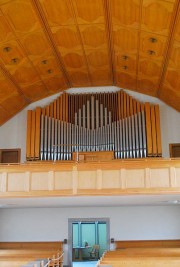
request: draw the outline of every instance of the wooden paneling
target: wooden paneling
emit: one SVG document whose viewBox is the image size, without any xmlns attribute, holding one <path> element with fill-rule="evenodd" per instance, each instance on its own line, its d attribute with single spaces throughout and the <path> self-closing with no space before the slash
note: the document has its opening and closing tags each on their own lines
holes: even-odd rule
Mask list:
<svg viewBox="0 0 180 267">
<path fill-rule="evenodd" d="M 180 66 L 179 62 L 180 50 L 180 9 L 178 0 L 171 0 L 167 1 L 161 0 L 101 0 L 95 1 L 73 0 L 15 0 L 11 1 L 0 1 L 0 55 L 1 59 L 0 66 L 0 102 L 1 106 L 0 125 L 30 103 L 71 87 L 114 85 L 149 95 L 158 97 L 179 111 L 179 78 Z M 12 104 L 12 100 L 18 102 Z"/>
<path fill-rule="evenodd" d="M 88 162 L 79 164 L 69 163 L 53 164 L 55 163 L 35 163 L 19 165 L 2 165 L 0 173 L 0 192 L 3 192 L 4 197 L 25 197 L 27 196 L 36 197 L 40 196 L 49 197 L 57 195 L 60 196 L 70 196 L 91 195 L 95 196 L 106 195 L 125 195 L 150 194 L 175 194 L 179 193 L 180 175 L 180 164 L 178 159 L 169 160 L 163 159 L 142 159 L 140 160 L 120 160 L 108 162 Z"/>
</svg>

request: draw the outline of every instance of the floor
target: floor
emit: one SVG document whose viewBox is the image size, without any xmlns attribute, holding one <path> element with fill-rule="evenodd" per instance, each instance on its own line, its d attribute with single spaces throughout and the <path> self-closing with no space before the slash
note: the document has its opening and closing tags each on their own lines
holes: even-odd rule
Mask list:
<svg viewBox="0 0 180 267">
<path fill-rule="evenodd" d="M 73 267 L 95 267 L 97 263 L 97 261 L 89 261 L 85 262 L 73 262 Z"/>
</svg>

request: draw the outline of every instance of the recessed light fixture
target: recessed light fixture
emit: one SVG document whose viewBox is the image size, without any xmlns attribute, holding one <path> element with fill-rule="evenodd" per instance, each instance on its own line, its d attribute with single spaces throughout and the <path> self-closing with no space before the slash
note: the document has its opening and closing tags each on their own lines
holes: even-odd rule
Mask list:
<svg viewBox="0 0 180 267">
<path fill-rule="evenodd" d="M 46 60 L 42 60 L 41 63 L 45 65 L 47 64 L 48 60 L 44 59 Z"/>
<path fill-rule="evenodd" d="M 128 68 L 128 66 L 124 65 L 126 66 L 122 66 L 122 69 L 127 70 Z"/>
<path fill-rule="evenodd" d="M 19 61 L 19 59 L 18 58 L 15 58 L 11 59 L 11 61 L 13 64 L 17 64 Z"/>
<path fill-rule="evenodd" d="M 148 54 L 151 55 L 155 55 L 155 51 L 151 50 L 148 50 Z"/>
<path fill-rule="evenodd" d="M 46 71 L 50 74 L 53 72 L 52 69 L 49 69 Z"/>
<path fill-rule="evenodd" d="M 11 47 L 4 47 L 3 50 L 5 52 L 9 52 L 11 49 Z"/>
<path fill-rule="evenodd" d="M 152 37 L 149 39 L 151 43 L 153 43 L 157 42 L 157 39 L 153 37 Z"/>
<path fill-rule="evenodd" d="M 122 59 L 127 60 L 128 58 L 128 56 L 127 55 L 123 55 L 122 58 Z"/>
</svg>

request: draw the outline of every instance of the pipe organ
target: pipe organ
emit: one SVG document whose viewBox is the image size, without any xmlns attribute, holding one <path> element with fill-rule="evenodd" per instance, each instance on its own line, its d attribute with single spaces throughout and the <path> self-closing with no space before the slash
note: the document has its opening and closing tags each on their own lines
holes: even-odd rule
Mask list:
<svg viewBox="0 0 180 267">
<path fill-rule="evenodd" d="M 100 152 L 112 151 L 114 155 L 114 159 L 143 158 L 148 157 L 160 157 L 162 155 L 159 110 L 159 106 L 148 103 L 141 103 L 122 91 L 110 93 L 80 94 L 70 94 L 64 93 L 47 106 L 42 108 L 38 107 L 34 110 L 29 110 L 27 116 L 27 143 L 26 154 L 27 160 L 72 160 L 73 153 L 88 152 Z"/>
</svg>

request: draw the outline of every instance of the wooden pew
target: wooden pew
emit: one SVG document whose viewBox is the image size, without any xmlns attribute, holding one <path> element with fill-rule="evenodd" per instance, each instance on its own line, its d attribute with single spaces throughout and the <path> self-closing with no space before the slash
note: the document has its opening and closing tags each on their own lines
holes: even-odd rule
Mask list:
<svg viewBox="0 0 180 267">
<path fill-rule="evenodd" d="M 106 251 L 108 252 L 104 253 L 103 258 L 112 257 L 135 256 L 142 256 L 140 257 L 147 256 L 159 256 L 159 257 L 163 256 L 180 257 L 180 248 L 127 248 L 125 249 L 119 249 L 115 251 Z"/>
<path fill-rule="evenodd" d="M 116 249 L 127 248 L 139 248 L 137 247 L 146 248 L 151 248 L 170 247 L 168 248 L 173 247 L 175 248 L 180 247 L 180 240 L 178 239 L 176 240 L 137 240 L 119 241 L 115 241 L 115 245 Z"/>
<path fill-rule="evenodd" d="M 111 266 L 114 267 L 132 267 L 136 266 L 143 267 L 179 267 L 180 265 L 180 258 L 173 257 L 152 257 L 134 258 L 130 258 L 125 257 L 125 258 L 113 260 L 114 259 L 106 260 L 100 260 L 96 266 L 99 267 Z"/>
<path fill-rule="evenodd" d="M 51 242 L 0 242 L 0 249 L 52 249 L 63 250 L 63 242 L 61 241 L 53 241 Z"/>
</svg>

